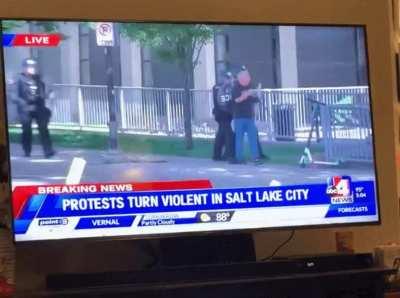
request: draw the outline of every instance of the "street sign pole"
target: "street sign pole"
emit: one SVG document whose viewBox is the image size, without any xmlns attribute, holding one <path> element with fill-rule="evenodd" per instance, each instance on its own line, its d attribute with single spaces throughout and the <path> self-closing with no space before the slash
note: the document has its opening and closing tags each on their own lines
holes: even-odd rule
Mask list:
<svg viewBox="0 0 400 298">
<path fill-rule="evenodd" d="M 112 61 L 112 46 L 108 47 L 105 47 L 106 68 L 107 84 L 107 96 L 108 100 L 109 118 L 109 145 L 111 150 L 118 150 L 118 125 L 116 117 L 116 100 L 114 90 L 113 62 Z"/>
<path fill-rule="evenodd" d="M 109 118 L 109 149 L 113 151 L 118 149 L 118 126 L 116 114 L 117 114 L 117 110 L 116 99 L 114 91 L 114 80 L 113 67 L 112 50 L 114 47 L 115 42 L 114 41 L 114 23 L 97 23 L 96 28 L 96 38 L 98 46 L 103 46 L 104 50 L 106 66 L 107 95 L 108 102 Z"/>
</svg>

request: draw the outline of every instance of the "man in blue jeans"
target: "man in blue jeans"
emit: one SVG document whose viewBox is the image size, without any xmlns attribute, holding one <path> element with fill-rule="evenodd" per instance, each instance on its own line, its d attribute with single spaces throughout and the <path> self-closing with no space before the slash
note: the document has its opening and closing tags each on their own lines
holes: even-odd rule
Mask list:
<svg viewBox="0 0 400 298">
<path fill-rule="evenodd" d="M 237 75 L 237 79 L 232 91 L 233 111 L 233 115 L 235 135 L 235 163 L 244 163 L 244 137 L 246 133 L 250 148 L 251 157 L 254 163 L 257 164 L 261 163 L 260 158 L 260 153 L 258 148 L 257 137 L 258 133 L 255 122 L 255 109 L 254 105 L 258 102 L 258 98 L 252 93 L 251 79 L 250 75 L 246 68 L 242 66 L 242 70 Z"/>
</svg>

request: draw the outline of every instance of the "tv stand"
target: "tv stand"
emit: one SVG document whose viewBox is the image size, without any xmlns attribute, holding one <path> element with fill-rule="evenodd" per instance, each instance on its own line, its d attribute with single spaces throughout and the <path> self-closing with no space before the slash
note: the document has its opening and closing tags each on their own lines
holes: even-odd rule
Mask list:
<svg viewBox="0 0 400 298">
<path fill-rule="evenodd" d="M 152 270 L 125 272 L 112 272 L 93 274 L 68 274 L 49 276 L 47 281 L 49 290 L 39 293 L 17 293 L 16 297 L 136 297 L 155 298 L 198 297 L 263 298 L 267 297 L 280 298 L 306 297 L 311 298 L 340 298 L 344 297 L 365 298 L 384 298 L 384 277 L 389 274 L 393 274 L 396 270 L 374 267 L 371 254 L 344 255 L 299 257 L 264 262 L 187 266 L 167 268 L 157 268 Z"/>
</svg>

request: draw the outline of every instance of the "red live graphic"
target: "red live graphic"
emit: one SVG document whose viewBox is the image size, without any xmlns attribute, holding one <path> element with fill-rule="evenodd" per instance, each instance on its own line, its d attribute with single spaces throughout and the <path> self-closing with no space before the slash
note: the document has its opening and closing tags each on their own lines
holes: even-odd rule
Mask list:
<svg viewBox="0 0 400 298">
<path fill-rule="evenodd" d="M 61 38 L 60 34 L 16 34 L 15 38 L 13 42 L 13 46 L 30 47 L 54 47 L 58 46 L 61 40 Z"/>
</svg>

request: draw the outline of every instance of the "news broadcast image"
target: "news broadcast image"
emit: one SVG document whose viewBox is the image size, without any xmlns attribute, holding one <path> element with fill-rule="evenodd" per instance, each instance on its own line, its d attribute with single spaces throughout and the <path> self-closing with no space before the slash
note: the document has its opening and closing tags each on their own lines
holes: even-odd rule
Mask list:
<svg viewBox="0 0 400 298">
<path fill-rule="evenodd" d="M 375 169 L 371 103 L 368 76 L 368 62 L 364 28 L 347 26 L 316 26 L 86 22 L 6 20 L 1 22 L 5 81 L 15 241 L 23 241 L 122 236 L 135 238 L 178 233 L 379 222 L 379 215 Z"/>
</svg>

